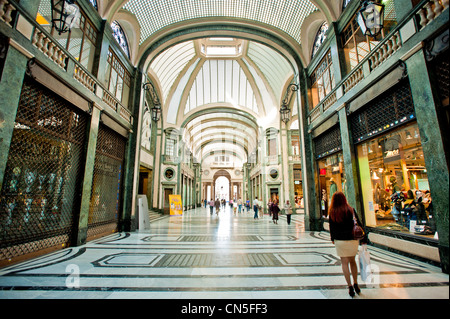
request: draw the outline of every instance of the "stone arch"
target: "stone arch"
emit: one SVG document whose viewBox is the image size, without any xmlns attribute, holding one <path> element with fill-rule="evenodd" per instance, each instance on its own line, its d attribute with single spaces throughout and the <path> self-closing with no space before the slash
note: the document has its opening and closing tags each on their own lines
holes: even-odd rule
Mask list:
<svg viewBox="0 0 450 319">
<path fill-rule="evenodd" d="M 229 183 L 229 191 L 228 193 L 230 197 L 232 193 L 231 187 L 232 183 L 231 182 L 231 175 L 227 170 L 223 169 L 220 170 L 218 170 L 214 175 L 213 179 L 213 183 L 214 187 L 216 186 L 216 182 L 219 177 L 224 177 L 228 179 Z M 214 197 L 215 198 L 217 198 L 216 193 L 217 195 L 217 191 L 215 188 Z"/>
</svg>

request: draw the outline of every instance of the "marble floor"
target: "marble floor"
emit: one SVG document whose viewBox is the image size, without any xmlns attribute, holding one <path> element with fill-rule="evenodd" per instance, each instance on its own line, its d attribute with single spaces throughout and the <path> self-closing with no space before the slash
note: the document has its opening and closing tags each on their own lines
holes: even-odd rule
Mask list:
<svg viewBox="0 0 450 319">
<path fill-rule="evenodd" d="M 287 225 L 286 218 L 283 214 L 275 225 L 268 215 L 254 220 L 252 211 L 234 215 L 227 206 L 218 214 L 209 215 L 209 209 L 199 208 L 185 212 L 182 216 L 164 216 L 151 218 L 149 230 L 126 233 L 116 233 L 81 246 L 69 248 L 5 268 L 0 269 L 0 299 L 128 299 L 349 299 L 340 263 L 327 232 L 310 232 L 304 230 L 303 214 L 293 215 L 291 224 Z M 354 299 L 449 299 L 449 276 L 441 272 L 440 268 L 380 249 L 370 247 L 373 274 L 369 282 L 359 281 L 363 292 Z"/>
</svg>

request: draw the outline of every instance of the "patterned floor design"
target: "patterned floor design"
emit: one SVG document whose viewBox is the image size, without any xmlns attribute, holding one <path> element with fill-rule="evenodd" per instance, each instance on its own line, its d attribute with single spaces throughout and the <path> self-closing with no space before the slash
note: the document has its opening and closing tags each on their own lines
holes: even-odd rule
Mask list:
<svg viewBox="0 0 450 319">
<path fill-rule="evenodd" d="M 286 217 L 282 215 L 275 225 L 268 215 L 254 220 L 252 211 L 234 215 L 227 207 L 217 214 L 210 215 L 204 207 L 185 212 L 182 216 L 164 216 L 151 219 L 149 230 L 126 233 L 117 233 L 89 243 L 83 246 L 69 248 L 0 270 L 0 299 L 82 299 L 99 298 L 122 299 L 126 298 L 151 299 L 349 299 L 340 263 L 327 232 L 308 232 L 304 230 L 303 215 L 293 215 L 291 224 L 287 226 Z M 363 291 L 356 299 L 449 299 L 449 277 L 438 268 L 385 250 L 369 247 L 373 266 L 373 275 L 370 282 L 359 281 Z"/>
</svg>

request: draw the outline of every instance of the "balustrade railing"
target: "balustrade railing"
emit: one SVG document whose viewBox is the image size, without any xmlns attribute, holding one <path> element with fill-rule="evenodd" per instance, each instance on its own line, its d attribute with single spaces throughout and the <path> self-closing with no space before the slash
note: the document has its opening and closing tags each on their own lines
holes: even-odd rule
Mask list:
<svg viewBox="0 0 450 319">
<path fill-rule="evenodd" d="M 13 16 L 15 12 L 17 15 L 16 22 L 20 14 L 33 28 L 33 32 L 30 40 L 32 45 L 41 52 L 57 66 L 63 71 L 68 73 L 72 72 L 72 78 L 95 95 L 99 87 L 103 93 L 100 96 L 103 102 L 116 112 L 120 117 L 131 124 L 133 119 L 130 111 L 125 107 L 81 64 L 41 26 L 15 1 L 7 0 L 0 0 L 0 21 L 4 22 L 9 26 L 14 28 Z M 75 67 L 71 70 L 68 69 L 69 60 Z"/>
<path fill-rule="evenodd" d="M 308 124 L 312 123 L 319 118 L 324 112 L 330 108 L 337 102 L 336 93 L 341 87 L 344 95 L 352 89 L 373 71 L 379 67 L 400 49 L 403 44 L 399 30 L 410 19 L 406 19 L 402 25 L 398 25 L 394 31 L 386 38 L 381 41 L 374 50 L 369 53 L 358 66 L 351 71 L 349 75 L 344 78 L 320 103 L 309 112 L 308 117 Z M 442 12 L 448 8 L 449 4 L 449 0 L 430 0 L 421 4 L 410 16 L 417 16 L 418 25 L 419 32 L 439 16 Z M 367 62 L 369 65 L 367 75 L 364 71 L 364 66 Z"/>
<path fill-rule="evenodd" d="M 419 25 L 421 26 L 420 30 L 421 30 L 425 27 L 432 21 L 438 17 L 444 10 L 448 8 L 449 4 L 449 0 L 432 0 L 424 4 L 417 14 L 419 15 L 420 19 Z"/>
</svg>

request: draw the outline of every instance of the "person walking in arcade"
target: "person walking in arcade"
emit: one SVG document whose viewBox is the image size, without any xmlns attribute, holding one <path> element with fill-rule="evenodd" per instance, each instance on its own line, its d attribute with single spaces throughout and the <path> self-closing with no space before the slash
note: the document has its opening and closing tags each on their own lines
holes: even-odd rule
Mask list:
<svg viewBox="0 0 450 319">
<path fill-rule="evenodd" d="M 360 240 L 355 240 L 353 236 L 354 216 L 361 227 L 363 227 L 354 209 L 349 205 L 345 196 L 342 192 L 336 192 L 332 197 L 329 212 L 330 236 L 332 241 L 336 248 L 336 252 L 341 260 L 343 273 L 348 286 L 350 296 L 353 297 L 355 293 L 360 294 L 360 289 L 357 280 L 358 274 L 358 270 L 355 257 L 358 252 L 358 249 Z M 365 243 L 367 240 L 367 236 L 360 241 Z M 353 286 L 351 280 L 353 278 Z"/>
</svg>

